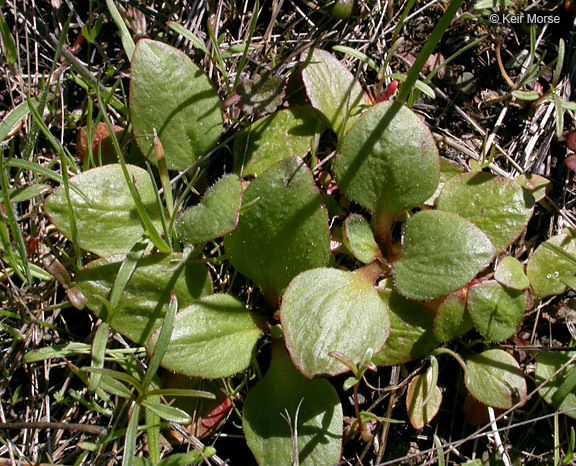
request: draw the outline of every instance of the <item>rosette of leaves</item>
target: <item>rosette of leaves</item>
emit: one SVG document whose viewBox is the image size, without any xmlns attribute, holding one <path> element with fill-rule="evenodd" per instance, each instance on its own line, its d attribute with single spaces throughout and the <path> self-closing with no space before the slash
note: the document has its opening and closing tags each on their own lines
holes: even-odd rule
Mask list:
<svg viewBox="0 0 576 466">
<path fill-rule="evenodd" d="M 332 464 L 340 459 L 341 409 L 332 386 L 324 378 L 356 369 L 371 358 L 376 365 L 396 365 L 431 354 L 442 343 L 461 336 L 474 325 L 487 340 L 500 341 L 509 337 L 524 314 L 526 281 L 521 264 L 504 259 L 493 280 L 483 274 L 495 257 L 521 234 L 532 214 L 534 197 L 515 182 L 484 173 L 458 173 L 451 164 L 441 164 L 431 132 L 418 114 L 394 101 L 363 107 L 363 90 L 350 73 L 328 52 L 315 50 L 305 57 L 303 79 L 312 108 L 284 109 L 255 123 L 252 129 L 271 149 L 243 140 L 235 150 L 236 172 L 245 164 L 246 174 L 255 178 L 243 181 L 235 174 L 219 179 L 198 204 L 174 219 L 176 232 L 187 247 L 184 254 L 166 251 L 141 257 L 126 285 L 124 300 L 107 314 L 98 304 L 107 300 L 126 256 L 105 257 L 77 273 L 76 286 L 96 314 L 153 354 L 160 337 L 159 329 L 170 290 L 177 295 L 180 307 L 161 363 L 166 369 L 194 377 L 215 378 L 231 376 L 251 365 L 260 339 L 280 319 L 283 337 L 273 340 L 271 368 L 247 396 L 243 422 L 248 443 L 260 464 Z M 110 227 L 108 216 L 84 215 L 108 196 L 105 180 L 120 176 L 116 165 L 104 170 L 87 172 L 72 180 L 87 199 L 61 188 L 45 204 L 63 234 L 79 240 L 81 246 L 100 254 L 127 253 L 144 232 L 144 212 L 152 225 L 168 225 L 149 176 L 137 167 L 126 168 L 137 186 L 143 206 L 124 193 L 113 221 L 132 232 L 108 250 L 94 238 Z M 305 155 L 319 128 L 318 118 L 338 135 L 338 147 L 331 167 L 326 166 L 343 194 L 363 208 L 364 216 L 350 214 L 343 227 L 345 245 L 362 266 L 331 268 L 329 215 Z M 506 408 L 525 398 L 525 382 L 515 358 L 497 349 L 468 358 L 469 390 L 481 403 Z M 198 252 L 205 243 L 222 237 L 223 257 L 263 294 L 253 310 L 231 294 L 212 294 L 207 268 Z M 431 419 L 440 404 L 439 392 L 428 371 L 411 385 L 408 404 L 418 429 Z M 281 93 L 276 79 L 263 76 L 238 88 L 256 112 L 274 111 Z M 295 137 L 295 149 L 282 156 L 267 128 Z M 542 251 L 527 272 L 537 296 L 550 292 L 530 275 L 545 268 L 546 257 Z M 182 60 L 174 51 L 147 40 L 139 47 L 156 51 L 159 57 Z M 147 113 L 131 97 L 132 118 L 144 120 Z M 186 118 L 187 106 L 173 110 L 176 129 Z M 553 240 L 567 249 L 574 245 L 571 236 Z M 480 381 L 487 378 L 497 385 L 496 396 Z M 189 97 L 193 102 L 207 92 L 201 85 Z M 210 129 L 218 119 L 208 109 L 207 124 Z M 572 267 L 564 264 L 562 279 L 574 275 Z M 565 284 L 554 274 L 553 293 Z M 140 69 L 134 55 L 133 82 Z M 76 209 L 76 224 L 65 208 Z M 377 286 L 380 278 L 386 278 L 386 286 Z"/>
</svg>

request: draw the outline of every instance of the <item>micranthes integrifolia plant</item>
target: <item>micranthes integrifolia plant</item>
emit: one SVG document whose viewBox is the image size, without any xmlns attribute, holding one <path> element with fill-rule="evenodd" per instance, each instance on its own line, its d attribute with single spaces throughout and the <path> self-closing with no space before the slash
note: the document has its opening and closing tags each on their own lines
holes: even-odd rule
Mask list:
<svg viewBox="0 0 576 466">
<path fill-rule="evenodd" d="M 140 406 L 159 417 L 179 416 L 158 403 L 161 383 L 154 373 L 128 379 L 103 368 L 108 326 L 149 351 L 151 363 L 193 378 L 222 379 L 253 366 L 259 342 L 270 342 L 272 357 L 268 372 L 249 390 L 242 409 L 245 438 L 259 464 L 332 464 L 340 461 L 343 432 L 342 407 L 329 377 L 352 371 L 343 388 L 356 394 L 365 372 L 430 356 L 427 371 L 411 380 L 406 400 L 410 421 L 418 430 L 434 418 L 442 402 L 436 357 L 450 353 L 461 362 L 468 393 L 485 405 L 506 410 L 521 405 L 528 395 L 526 381 L 517 360 L 506 351 L 490 346 L 514 335 L 526 311 L 526 289 L 541 299 L 574 287 L 575 264 L 544 245 L 535 250 L 525 273 L 522 263 L 505 252 L 528 226 L 535 204 L 545 195 L 539 179 L 512 180 L 484 172 L 471 172 L 439 156 L 435 141 L 422 117 L 403 105 L 432 44 L 411 70 L 396 100 L 371 105 L 359 83 L 340 61 L 326 51 L 314 48 L 302 54 L 300 70 L 309 105 L 284 108 L 258 119 L 239 133 L 233 145 L 234 170 L 214 183 L 197 205 L 182 212 L 173 198 L 169 174 L 199 166 L 220 140 L 224 118 L 220 97 L 205 74 L 184 53 L 161 42 L 143 39 L 136 44 L 132 61 L 129 109 L 134 136 L 146 160 L 157 167 L 163 194 L 161 198 L 151 172 L 125 162 L 114 131 L 109 132 L 120 161 L 77 174 L 47 199 L 44 208 L 57 228 L 82 249 L 101 256 L 77 271 L 66 292 L 78 308 L 88 307 L 103 323 L 94 342 L 90 389 L 122 394 L 134 403 L 130 444 L 134 444 Z M 250 309 L 232 293 L 214 293 L 207 262 L 226 263 L 256 286 L 262 295 Z M 559 409 L 570 409 L 576 402 L 571 390 L 557 377 L 540 389 L 544 399 Z M 475 328 L 488 349 L 462 357 L 442 346 Z M 552 353 L 541 357 L 535 378 L 542 382 L 572 361 L 569 353 Z M 320 134 L 332 130 L 336 151 L 320 162 L 316 156 Z M 369 437 L 365 423 L 390 421 L 357 409 L 353 430 Z M 548 241 L 569 254 L 576 252 L 576 237 L 569 231 Z M 246 83 L 242 98 L 262 105 L 262 95 L 252 95 Z M 349 215 L 338 202 L 342 195 L 354 203 Z M 177 301 L 179 309 L 167 327 L 164 320 Z M 136 386 L 136 395 L 118 385 L 119 380 Z"/>
</svg>

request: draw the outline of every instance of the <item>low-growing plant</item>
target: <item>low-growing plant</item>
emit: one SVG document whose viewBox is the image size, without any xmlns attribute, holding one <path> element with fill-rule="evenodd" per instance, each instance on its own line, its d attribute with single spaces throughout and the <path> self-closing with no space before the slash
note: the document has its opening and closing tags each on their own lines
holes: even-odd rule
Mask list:
<svg viewBox="0 0 576 466">
<path fill-rule="evenodd" d="M 436 357 L 449 353 L 461 363 L 468 393 L 486 406 L 507 410 L 521 405 L 527 397 L 527 382 L 515 357 L 494 345 L 514 335 L 526 312 L 528 291 L 540 299 L 575 288 L 576 264 L 553 248 L 576 255 L 576 234 L 567 231 L 536 248 L 526 267 L 506 252 L 527 227 L 537 202 L 544 197 L 542 178 L 508 179 L 485 172 L 472 172 L 440 156 L 433 137 L 422 117 L 403 104 L 408 96 L 371 105 L 359 83 L 340 61 L 327 51 L 314 48 L 302 54 L 300 71 L 309 105 L 286 107 L 258 119 L 238 134 L 233 145 L 233 171 L 217 180 L 197 205 L 181 212 L 173 194 L 168 173 L 198 167 L 220 140 L 224 117 L 220 98 L 205 73 L 182 52 L 163 43 L 143 38 L 136 44 L 132 60 L 129 108 L 135 139 L 146 160 L 157 167 L 164 199 L 159 196 L 154 174 L 125 161 L 113 127 L 104 115 L 119 162 L 95 167 L 71 177 L 46 200 L 45 209 L 53 224 L 79 248 L 101 257 L 79 269 L 66 289 L 74 306 L 90 309 L 103 323 L 93 343 L 93 366 L 80 371 L 92 391 L 101 390 L 127 399 L 133 404 L 126 442 L 125 464 L 131 464 L 140 409 L 147 410 L 147 428 L 164 418 L 183 422 L 179 409 L 159 403 L 160 395 L 209 396 L 204 392 L 162 389 L 156 366 L 193 378 L 223 379 L 251 368 L 267 343 L 271 348 L 271 365 L 263 377 L 251 382 L 242 410 L 245 438 L 259 465 L 332 464 L 340 461 L 343 435 L 343 412 L 337 391 L 327 378 L 352 371 L 342 390 L 353 390 L 357 417 L 349 423 L 354 434 L 370 437 L 369 423 L 392 421 L 358 409 L 358 388 L 366 371 L 428 357 L 430 364 L 410 381 L 405 400 L 411 424 L 418 430 L 432 420 L 442 404 Z M 535 378 L 544 400 L 575 418 L 574 376 L 571 351 L 541 354 Z M 148 372 L 126 376 L 103 367 L 108 327 L 147 349 L 150 359 Z M 214 294 L 208 263 L 226 264 L 259 290 L 248 306 L 234 292 Z M 257 83 L 276 78 L 263 75 L 239 84 L 240 94 L 257 116 L 275 108 L 282 93 L 251 95 Z M 474 329 L 480 336 L 483 352 L 471 345 L 463 357 L 443 346 Z M 335 145 L 334 156 L 318 162 L 316 143 L 324 131 Z M 418 69 L 405 80 L 410 87 L 416 80 Z M 157 446 L 151 455 L 153 463 L 160 460 Z M 352 207 L 343 207 L 343 197 L 353 201 Z M 8 196 L 7 181 L 3 178 L 2 192 Z M 29 362 L 43 358 L 31 352 Z M 149 430 L 149 438 L 157 438 L 157 431 Z M 18 255 L 9 258 L 18 268 Z"/>
</svg>

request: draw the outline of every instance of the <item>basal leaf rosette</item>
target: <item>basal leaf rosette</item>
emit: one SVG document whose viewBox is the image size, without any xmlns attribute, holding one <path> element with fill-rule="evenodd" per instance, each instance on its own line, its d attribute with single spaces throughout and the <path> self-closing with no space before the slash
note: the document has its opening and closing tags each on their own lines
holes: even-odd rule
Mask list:
<svg viewBox="0 0 576 466">
<path fill-rule="evenodd" d="M 248 446 L 261 466 L 325 465 L 331 465 L 339 462 L 341 455 L 343 418 L 341 405 L 334 387 L 326 380 L 310 380 L 306 378 L 295 369 L 281 341 L 273 342 L 271 366 L 265 376 L 251 389 L 246 398 L 243 411 L 243 426 Z M 299 458 L 293 458 L 296 451 Z"/>
<path fill-rule="evenodd" d="M 237 227 L 234 232 L 224 238 L 225 249 L 233 266 L 240 272 L 257 283 L 261 288 L 268 303 L 274 306 L 278 304 L 280 295 L 294 277 L 304 270 L 327 265 L 329 258 L 330 235 L 328 225 L 328 216 L 311 172 L 300 158 L 292 157 L 275 164 L 250 183 L 243 193 L 243 205 Z"/>
<path fill-rule="evenodd" d="M 406 222 L 403 241 L 403 256 L 396 262 L 394 271 L 397 291 L 404 296 L 411 299 L 424 300 L 432 299 L 447 295 L 467 285 L 478 273 L 489 265 L 495 254 L 494 247 L 485 233 L 469 221 L 453 213 L 438 211 L 424 211 L 415 215 Z"/>
<path fill-rule="evenodd" d="M 293 362 L 300 372 L 309 378 L 335 375 L 348 371 L 347 367 L 328 353 L 337 352 L 358 363 L 370 347 L 374 352 L 378 352 L 388 337 L 390 325 L 387 307 L 373 286 L 373 279 L 361 269 L 355 272 L 350 272 L 327 268 L 320 268 L 303 272 L 292 281 L 285 292 L 281 306 L 280 315 L 287 347 Z"/>
<path fill-rule="evenodd" d="M 130 92 L 130 112 L 136 140 L 143 153 L 151 163 L 157 164 L 152 135 L 155 129 L 163 147 L 168 169 L 175 170 L 184 170 L 194 163 L 198 158 L 212 149 L 220 137 L 223 126 L 223 118 L 220 99 L 213 85 L 201 69 L 184 53 L 167 44 L 147 39 L 141 39 L 136 45 L 132 62 Z"/>
<path fill-rule="evenodd" d="M 392 216 L 404 210 L 419 206 L 433 194 L 438 184 L 440 171 L 438 151 L 431 133 L 420 117 L 410 110 L 395 102 L 383 102 L 372 107 L 361 116 L 344 138 L 334 166 L 334 174 L 339 187 L 346 196 L 373 212 L 378 216 Z"/>
<path fill-rule="evenodd" d="M 502 251 L 514 241 L 522 233 L 531 217 L 535 201 L 533 196 L 514 181 L 488 173 L 478 172 L 474 173 L 467 173 L 456 176 L 446 183 L 438 199 L 437 205 L 439 210 L 456 213 L 472 222 L 486 233 L 494 245 L 497 251 Z"/>
</svg>

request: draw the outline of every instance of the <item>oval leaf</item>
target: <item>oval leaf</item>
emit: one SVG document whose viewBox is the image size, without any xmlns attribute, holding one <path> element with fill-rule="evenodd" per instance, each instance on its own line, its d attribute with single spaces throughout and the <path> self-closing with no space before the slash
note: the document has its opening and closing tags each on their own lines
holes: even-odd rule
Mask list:
<svg viewBox="0 0 576 466">
<path fill-rule="evenodd" d="M 153 332 L 162 325 L 170 300 L 170 291 L 174 291 L 180 306 L 185 307 L 202 297 L 212 293 L 212 284 L 206 267 L 203 263 L 187 262 L 184 266 L 177 267 L 184 257 L 182 254 L 153 254 L 141 258 L 132 276 L 126 285 L 122 298 L 123 305 L 111 315 L 102 310 L 103 304 L 96 296 L 108 298 L 119 269 L 126 256 L 119 255 L 93 261 L 79 271 L 75 277 L 76 285 L 74 289 L 80 291 L 87 300 L 87 305 L 97 316 L 111 325 L 116 331 L 142 345 L 146 343 Z"/>
<path fill-rule="evenodd" d="M 172 335 L 161 364 L 164 367 L 172 371 L 189 376 L 209 378 L 218 378 L 230 376 L 248 367 L 251 361 L 256 344 L 262 332 L 253 316 L 237 298 L 223 294 L 207 296 L 176 314 Z M 159 329 L 151 338 L 147 345 L 148 352 L 153 353 L 159 334 Z"/>
<path fill-rule="evenodd" d="M 551 181 L 539 175 L 533 174 L 523 174 L 518 176 L 515 181 L 520 185 L 526 189 L 531 192 L 536 202 L 541 201 L 552 188 L 552 184 Z"/>
<path fill-rule="evenodd" d="M 311 173 L 301 159 L 289 158 L 273 166 L 249 184 L 243 195 L 243 203 L 245 207 L 241 210 L 238 226 L 234 232 L 224 238 L 224 244 L 232 264 L 237 270 L 256 282 L 262 289 L 269 304 L 277 305 L 279 297 L 294 276 L 305 270 L 326 265 L 329 258 L 329 241 L 328 216 Z"/>
<path fill-rule="evenodd" d="M 208 190 L 199 204 L 185 211 L 176 222 L 176 230 L 181 242 L 192 244 L 210 241 L 230 233 L 237 226 L 242 194 L 242 187 L 240 179 L 235 175 L 227 175 L 218 181 L 213 187 Z"/>
<path fill-rule="evenodd" d="M 481 173 L 467 173 L 452 178 L 444 187 L 439 197 L 437 205 L 439 210 L 457 213 L 472 222 L 488 234 L 497 251 L 502 251 L 516 239 L 525 228 L 532 214 L 534 203 L 534 197 L 515 182 L 489 173 L 479 172 Z"/>
<path fill-rule="evenodd" d="M 448 296 L 440 302 L 436 311 L 434 319 L 434 334 L 437 339 L 442 342 L 446 342 L 460 337 L 472 329 L 474 325 L 469 313 L 466 308 L 466 299 L 463 292 L 459 291 Z"/>
<path fill-rule="evenodd" d="M 327 51 L 312 48 L 307 54 L 302 56 L 303 66 L 302 77 L 308 97 L 312 105 L 319 113 L 328 126 L 340 137 L 355 121 L 364 101 L 364 94 L 360 85 L 343 64 Z"/>
<path fill-rule="evenodd" d="M 339 187 L 345 195 L 373 212 L 384 212 L 392 214 L 420 205 L 433 194 L 439 181 L 439 156 L 434 140 L 428 128 L 416 114 L 395 102 L 384 102 L 372 107 L 361 116 L 343 140 L 339 155 L 334 165 L 334 173 Z"/>
<path fill-rule="evenodd" d="M 441 344 L 433 335 L 433 321 L 434 317 L 431 311 L 421 303 L 410 301 L 390 290 L 382 290 L 379 295 L 389 310 L 390 320 L 390 335 L 380 352 L 373 357 L 372 361 L 379 366 L 390 366 L 400 364 L 428 355 L 432 350 Z"/>
<path fill-rule="evenodd" d="M 75 192 L 70 190 L 70 201 L 74 212 L 80 247 L 101 256 L 129 252 L 136 242 L 141 238 L 145 231 L 120 165 L 113 164 L 92 169 L 71 178 L 70 182 L 77 186 L 84 194 L 89 203 Z M 130 177 L 142 200 L 146 211 L 157 229 L 161 229 L 161 218 L 157 206 L 155 189 L 147 171 L 135 166 L 127 165 Z M 69 208 L 64 187 L 60 186 L 45 202 L 45 208 L 55 226 L 69 239 L 73 238 L 70 224 Z"/>
<path fill-rule="evenodd" d="M 518 325 L 521 321 L 526 307 L 526 298 L 522 291 L 506 288 L 496 281 L 491 280 L 472 286 L 468 292 L 468 309 L 478 331 L 483 336 L 491 341 L 498 342 L 505 340 L 514 334 Z"/>
<path fill-rule="evenodd" d="M 440 407 L 442 400 L 442 394 L 437 385 L 433 385 L 433 377 L 431 366 L 424 374 L 418 375 L 409 383 L 406 399 L 406 405 L 410 421 L 413 427 L 419 430 L 424 428 L 426 424 L 430 423 L 437 413 Z M 429 401 L 424 405 L 425 400 Z"/>
<path fill-rule="evenodd" d="M 507 287 L 519 290 L 525 290 L 530 286 L 530 282 L 524 271 L 522 264 L 516 259 L 510 256 L 506 256 L 500 260 L 496 269 L 494 277 L 498 282 Z"/>
<path fill-rule="evenodd" d="M 234 171 L 245 177 L 252 175 L 257 176 L 276 163 L 288 157 L 297 156 L 302 158 L 311 150 L 319 121 L 317 115 L 311 107 L 303 106 L 281 110 L 257 121 L 239 134 L 234 143 Z"/>
<path fill-rule="evenodd" d="M 540 299 L 542 299 L 547 296 L 561 294 L 566 292 L 569 288 L 561 281 L 565 278 L 572 278 L 576 273 L 576 266 L 569 261 L 552 250 L 545 247 L 543 242 L 534 252 L 530 258 L 527 267 L 527 275 L 529 279 L 535 295 Z M 576 255 L 576 238 L 570 234 L 561 234 L 551 238 L 545 242 L 559 247 L 569 254 Z"/>
<path fill-rule="evenodd" d="M 395 270 L 396 287 L 399 293 L 411 299 L 431 299 L 449 294 L 468 284 L 479 272 L 490 264 L 495 253 L 494 247 L 484 232 L 468 221 L 452 213 L 437 211 L 425 211 L 417 214 L 407 221 L 404 236 L 404 256 L 396 263 Z"/>
<path fill-rule="evenodd" d="M 164 150 L 167 166 L 170 170 L 184 170 L 214 147 L 222 132 L 223 120 L 220 99 L 212 84 L 200 68 L 190 60 L 186 54 L 166 44 L 142 38 L 137 44 L 132 62 L 130 92 L 130 111 L 137 143 L 150 162 L 157 164 L 153 141 L 153 132 L 156 131 Z"/>
<path fill-rule="evenodd" d="M 574 351 L 561 351 L 557 352 L 544 352 L 537 356 L 536 383 L 538 386 L 547 381 L 546 385 L 539 389 L 539 394 L 547 403 L 552 405 L 559 411 L 567 411 L 565 414 L 570 417 L 576 418 L 576 391 L 572 388 L 559 398 L 558 395 L 566 381 L 574 377 L 574 370 L 575 366 L 574 362 L 570 364 L 558 373 L 562 366 L 566 365 L 575 355 Z"/>
<path fill-rule="evenodd" d="M 243 413 L 243 426 L 247 443 L 260 465 L 291 466 L 295 464 L 308 465 L 329 465 L 338 463 L 341 455 L 342 431 L 342 409 L 336 391 L 327 380 L 308 380 L 295 369 L 280 342 L 276 341 L 273 346 L 271 367 L 265 377 L 252 388 L 246 398 Z M 294 458 L 294 449 L 298 450 L 298 458 Z"/>
<path fill-rule="evenodd" d="M 329 355 L 332 352 L 338 352 L 358 364 L 369 347 L 375 352 L 379 351 L 388 336 L 390 324 L 386 307 L 373 287 L 373 281 L 361 271 L 347 272 L 335 269 L 322 268 L 307 271 L 297 276 L 286 290 L 281 307 L 281 320 L 287 347 L 295 366 L 308 378 L 320 375 L 333 375 L 346 372 L 348 367 Z"/>
<path fill-rule="evenodd" d="M 471 357 L 467 362 L 469 377 L 467 387 L 471 395 L 486 405 L 496 408 L 508 409 L 525 399 L 527 395 L 527 388 L 525 379 L 519 366 L 514 357 L 502 350 L 492 349 Z"/>
<path fill-rule="evenodd" d="M 343 228 L 343 240 L 345 245 L 353 254 L 356 259 L 366 264 L 371 262 L 381 255 L 380 249 L 375 241 L 372 229 L 367 221 L 361 215 L 353 214 L 346 219 Z"/>
</svg>

